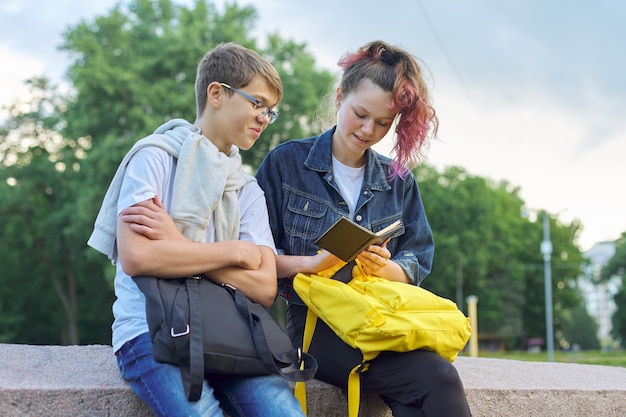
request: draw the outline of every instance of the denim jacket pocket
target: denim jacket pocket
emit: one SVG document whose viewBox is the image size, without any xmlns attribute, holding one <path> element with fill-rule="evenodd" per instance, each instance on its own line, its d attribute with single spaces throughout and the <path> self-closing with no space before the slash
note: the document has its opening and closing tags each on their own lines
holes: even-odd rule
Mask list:
<svg viewBox="0 0 626 417">
<path fill-rule="evenodd" d="M 301 239 L 308 241 L 317 238 L 323 229 L 324 218 L 328 209 L 327 204 L 323 201 L 305 194 L 291 193 L 288 200 L 286 216 L 284 224 L 288 234 L 293 238 Z"/>
</svg>

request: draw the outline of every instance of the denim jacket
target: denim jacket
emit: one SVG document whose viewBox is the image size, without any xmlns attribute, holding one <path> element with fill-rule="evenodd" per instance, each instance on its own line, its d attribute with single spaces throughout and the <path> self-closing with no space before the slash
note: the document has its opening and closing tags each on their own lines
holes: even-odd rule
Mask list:
<svg viewBox="0 0 626 417">
<path fill-rule="evenodd" d="M 256 174 L 258 182 L 266 195 L 271 228 L 278 253 L 289 255 L 315 255 L 319 249 L 313 242 L 342 216 L 349 217 L 349 209 L 336 184 L 333 175 L 331 145 L 334 127 L 320 136 L 286 142 L 279 145 L 267 154 Z M 389 179 L 390 159 L 368 149 L 366 153 L 367 160 L 361 192 L 356 207 L 354 221 L 371 230 L 377 231 L 401 218 L 404 227 L 395 234 L 387 245 L 395 262 L 399 264 L 414 284 L 419 285 L 430 271 L 434 252 L 434 244 L 431 229 L 427 221 L 418 186 L 413 175 L 409 173 L 403 178 Z M 303 304 L 291 286 L 293 277 L 280 280 L 280 295 L 288 301 Z M 350 264 L 339 272 L 350 274 Z"/>
</svg>

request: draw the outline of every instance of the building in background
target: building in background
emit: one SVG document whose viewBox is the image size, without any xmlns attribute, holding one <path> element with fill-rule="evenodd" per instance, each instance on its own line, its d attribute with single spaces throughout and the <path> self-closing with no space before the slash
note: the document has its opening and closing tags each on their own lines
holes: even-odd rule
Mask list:
<svg viewBox="0 0 626 417">
<path fill-rule="evenodd" d="M 598 331 L 598 337 L 603 348 L 607 349 L 613 346 L 614 342 L 611 336 L 612 322 L 612 317 L 616 309 L 614 297 L 618 290 L 619 281 L 616 277 L 612 277 L 607 281 L 600 282 L 600 276 L 601 270 L 608 262 L 615 253 L 615 242 L 611 241 L 597 243 L 590 249 L 583 253 L 584 257 L 590 261 L 590 265 L 586 267 L 583 274 L 578 280 L 578 284 L 586 303 L 588 313 L 596 320 L 599 326 Z"/>
</svg>

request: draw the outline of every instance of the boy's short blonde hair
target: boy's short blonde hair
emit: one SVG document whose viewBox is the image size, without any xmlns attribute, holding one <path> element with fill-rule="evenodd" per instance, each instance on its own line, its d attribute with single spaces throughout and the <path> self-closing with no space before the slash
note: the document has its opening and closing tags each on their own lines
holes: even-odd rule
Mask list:
<svg viewBox="0 0 626 417">
<path fill-rule="evenodd" d="M 277 99 L 276 103 L 280 102 L 283 93 L 282 82 L 278 73 L 272 64 L 256 52 L 237 44 L 231 42 L 219 44 L 205 55 L 198 65 L 195 84 L 196 104 L 198 117 L 202 114 L 206 105 L 208 85 L 212 82 L 224 82 L 235 88 L 245 87 L 253 78 L 259 75 L 264 78 L 270 88 L 275 94 Z"/>
</svg>

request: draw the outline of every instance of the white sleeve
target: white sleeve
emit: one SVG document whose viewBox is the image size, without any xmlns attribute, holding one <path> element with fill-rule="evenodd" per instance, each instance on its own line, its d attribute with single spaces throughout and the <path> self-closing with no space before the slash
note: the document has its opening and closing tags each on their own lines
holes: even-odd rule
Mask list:
<svg viewBox="0 0 626 417">
<path fill-rule="evenodd" d="M 265 196 L 259 185 L 255 182 L 249 182 L 238 191 L 238 195 L 240 207 L 240 232 L 239 236 L 240 240 L 250 241 L 260 246 L 268 246 L 276 253 L 275 246 L 269 223 L 269 218 L 266 203 Z"/>
<path fill-rule="evenodd" d="M 130 159 L 121 185 L 120 194 L 117 205 L 117 213 L 124 209 L 142 201 L 148 200 L 156 195 L 160 197 L 166 208 L 170 207 L 169 200 L 171 195 L 170 186 L 172 175 L 175 169 L 174 158 L 165 151 L 155 147 L 147 147 L 140 150 Z"/>
</svg>

